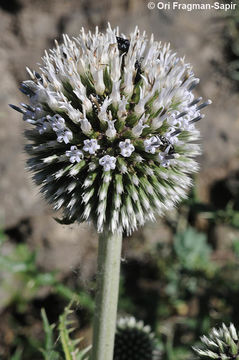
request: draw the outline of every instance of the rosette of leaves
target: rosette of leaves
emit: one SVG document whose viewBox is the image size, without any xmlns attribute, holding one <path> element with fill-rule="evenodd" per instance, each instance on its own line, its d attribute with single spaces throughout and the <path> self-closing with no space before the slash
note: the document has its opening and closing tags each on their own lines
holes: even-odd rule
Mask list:
<svg viewBox="0 0 239 360">
<path fill-rule="evenodd" d="M 23 119 L 32 127 L 25 132 L 28 143 L 25 148 L 29 156 L 28 167 L 33 173 L 33 180 L 41 187 L 41 191 L 56 210 L 62 209 L 65 223 L 90 221 L 94 223 L 98 232 L 107 230 L 113 233 L 117 231 L 130 233 L 147 220 L 153 220 L 157 214 L 161 215 L 185 197 L 191 182 L 190 174 L 199 170 L 195 158 L 200 152 L 199 144 L 195 143 L 199 138 L 199 132 L 195 125 L 203 116 L 200 112 L 210 101 L 202 102 L 200 97 L 196 99 L 192 91 L 199 81 L 195 76 L 190 65 L 170 50 L 169 44 L 164 45 L 136 29 L 127 37 L 109 25 L 105 33 L 99 32 L 97 27 L 95 33 L 87 32 L 82 29 L 79 36 L 73 39 L 64 34 L 64 43 L 45 53 L 39 73 L 28 69 L 31 79 L 22 82 L 20 88 L 28 99 L 27 103 L 12 107 L 23 114 Z"/>
<path fill-rule="evenodd" d="M 228 328 L 224 323 L 221 328 L 217 329 L 213 328 L 208 337 L 205 336 L 201 337 L 202 346 L 193 348 L 199 358 L 209 359 L 232 360 L 239 360 L 239 349 L 238 332 L 235 328 L 232 322 Z"/>
</svg>

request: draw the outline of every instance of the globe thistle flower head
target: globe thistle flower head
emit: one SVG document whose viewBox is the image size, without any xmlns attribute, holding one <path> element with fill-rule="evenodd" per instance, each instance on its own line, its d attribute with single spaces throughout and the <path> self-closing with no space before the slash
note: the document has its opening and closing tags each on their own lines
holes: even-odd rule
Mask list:
<svg viewBox="0 0 239 360">
<path fill-rule="evenodd" d="M 83 28 L 78 38 L 70 39 L 67 35 L 63 36 L 64 43 L 45 53 L 39 73 L 27 69 L 31 79 L 21 83 L 20 90 L 28 97 L 29 103 L 11 107 L 23 114 L 23 120 L 30 124 L 31 128 L 24 133 L 29 141 L 25 148 L 29 155 L 28 166 L 33 173 L 36 184 L 41 185 L 41 191 L 56 210 L 63 209 L 64 221 L 68 223 L 76 221 L 93 221 L 99 233 L 106 229 L 112 232 L 125 231 L 129 234 L 147 220 L 154 220 L 156 215 L 161 215 L 185 197 L 191 183 L 190 174 L 198 170 L 198 166 L 194 158 L 200 151 L 198 144 L 193 143 L 199 139 L 199 132 L 196 128 L 196 124 L 203 116 L 199 111 L 211 102 L 200 103 L 202 99 L 194 97 L 192 90 L 199 80 L 195 78 L 190 65 L 171 51 L 168 44 L 164 45 L 154 40 L 153 34 L 148 40 L 145 32 L 141 33 L 137 28 L 127 38 L 109 25 L 105 33 L 100 33 L 97 27 L 95 33 L 86 33 Z"/>
<path fill-rule="evenodd" d="M 199 357 L 199 358 L 210 359 L 235 360 L 239 360 L 239 335 L 232 322 L 228 328 L 224 323 L 221 328 L 217 329 L 213 328 L 208 337 L 205 336 L 201 337 L 202 346 L 199 348 L 195 347 L 193 348 Z"/>
<path fill-rule="evenodd" d="M 116 329 L 114 349 L 114 360 L 125 360 L 123 359 L 132 360 L 158 360 L 160 355 L 154 333 L 151 332 L 150 326 L 145 326 L 143 321 L 138 321 L 133 317 L 125 317 L 118 320 Z"/>
</svg>

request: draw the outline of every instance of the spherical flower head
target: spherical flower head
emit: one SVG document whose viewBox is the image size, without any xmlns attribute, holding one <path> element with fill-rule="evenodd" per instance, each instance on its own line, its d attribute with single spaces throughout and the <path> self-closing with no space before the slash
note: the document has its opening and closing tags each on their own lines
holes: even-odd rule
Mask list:
<svg viewBox="0 0 239 360">
<path fill-rule="evenodd" d="M 113 359 L 116 360 L 158 360 L 160 355 L 157 343 L 155 337 L 154 333 L 151 332 L 150 326 L 145 326 L 143 321 L 138 321 L 133 317 L 126 317 L 118 320 L 116 329 L 114 350 L 114 354 Z"/>
<path fill-rule="evenodd" d="M 97 27 L 95 33 L 87 33 L 82 29 L 80 35 L 72 40 L 65 34 L 63 44 L 45 53 L 39 73 L 28 69 L 31 79 L 23 82 L 19 88 L 27 97 L 29 101 L 20 106 L 10 105 L 16 110 L 23 114 L 23 120 L 30 124 L 31 128 L 25 132 L 28 141 L 25 149 L 29 155 L 28 166 L 33 173 L 35 182 L 41 186 L 41 191 L 56 210 L 63 209 L 65 223 L 75 222 L 92 221 L 99 233 L 107 229 L 112 232 L 125 231 L 129 234 L 147 220 L 154 220 L 156 215 L 161 215 L 176 205 L 181 199 L 185 198 L 191 182 L 190 175 L 199 169 L 194 157 L 200 153 L 199 145 L 195 143 L 199 138 L 199 132 L 195 126 L 202 117 L 200 110 L 211 102 L 201 103 L 202 98 L 195 98 L 192 91 L 199 81 L 195 78 L 190 65 L 171 51 L 168 44 L 164 45 L 136 29 L 127 37 L 109 25 L 105 33 L 100 33 Z"/>
<path fill-rule="evenodd" d="M 224 323 L 221 328 L 217 329 L 213 328 L 210 333 L 208 337 L 204 336 L 201 337 L 202 346 L 198 347 L 193 347 L 193 350 L 198 354 L 198 358 L 202 358 L 206 360 L 208 359 L 212 359 L 235 360 L 239 358 L 239 335 L 232 322 L 228 328 Z"/>
</svg>

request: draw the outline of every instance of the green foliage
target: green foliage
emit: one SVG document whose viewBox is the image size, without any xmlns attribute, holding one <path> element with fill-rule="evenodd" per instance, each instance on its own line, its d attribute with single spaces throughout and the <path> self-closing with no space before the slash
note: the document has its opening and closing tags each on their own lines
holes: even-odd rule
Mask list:
<svg viewBox="0 0 239 360">
<path fill-rule="evenodd" d="M 41 311 L 41 314 L 43 322 L 43 327 L 45 335 L 45 340 L 44 349 L 41 349 L 41 351 L 44 357 L 44 360 L 56 360 L 60 359 L 60 357 L 57 351 L 55 351 L 55 347 L 54 336 L 53 331 L 55 327 L 55 324 L 50 325 L 45 311 L 43 308 Z"/>
<path fill-rule="evenodd" d="M 69 320 L 69 317 L 72 312 L 69 305 L 69 307 L 66 307 L 64 312 L 60 317 L 59 323 L 59 327 L 58 327 L 61 343 L 64 352 L 65 358 L 65 360 L 83 360 L 87 358 L 91 347 L 89 347 L 81 351 L 77 348 L 77 346 L 82 339 L 78 339 L 72 340 L 70 336 L 70 334 L 75 330 L 72 326 L 72 322 L 73 321 Z"/>
<path fill-rule="evenodd" d="M 59 335 L 58 338 L 58 342 L 54 340 L 54 329 L 56 328 L 55 324 L 50 325 L 46 314 L 44 309 L 41 311 L 44 328 L 45 336 L 45 343 L 44 348 L 40 350 L 44 356 L 44 360 L 84 360 L 88 359 L 89 352 L 91 347 L 90 346 L 80 351 L 78 346 L 82 339 L 72 339 L 72 334 L 74 331 L 73 322 L 70 318 L 73 311 L 71 309 L 71 304 L 65 308 L 63 314 L 60 315 L 59 320 L 58 331 Z"/>
<path fill-rule="evenodd" d="M 206 270 L 210 261 L 211 248 L 209 246 L 207 242 L 207 236 L 203 233 L 199 233 L 193 228 L 190 227 L 183 232 L 176 234 L 174 240 L 174 249 L 179 261 L 185 269 L 193 271 L 202 270 Z"/>
<path fill-rule="evenodd" d="M 135 308 L 134 304 L 132 300 L 128 295 L 125 288 L 125 280 L 123 276 L 121 275 L 120 279 L 119 292 L 119 302 L 118 306 L 121 310 L 123 312 L 130 314 L 135 312 Z"/>
<path fill-rule="evenodd" d="M 220 209 L 216 208 L 216 207 L 209 203 L 205 203 L 201 201 L 197 193 L 197 185 L 191 191 L 190 197 L 185 200 L 181 208 L 178 212 L 179 216 L 176 223 L 170 223 L 175 232 L 178 232 L 177 226 L 180 221 L 180 216 L 183 218 L 183 222 L 188 221 L 185 217 L 190 217 L 195 219 L 196 217 L 200 216 L 203 218 L 208 220 L 212 225 L 219 224 L 225 224 L 233 227 L 239 229 L 239 207 L 238 203 L 239 199 L 239 189 L 237 190 L 237 194 L 229 201 L 227 203 L 224 208 Z M 185 214 L 181 215 L 180 214 L 184 209 L 184 213 Z"/>
<path fill-rule="evenodd" d="M 37 296 L 39 290 L 45 287 L 51 287 L 52 291 L 68 301 L 71 301 L 73 298 L 81 304 L 81 306 L 91 313 L 93 312 L 94 303 L 92 297 L 84 291 L 78 291 L 77 293 L 59 281 L 57 272 L 52 271 L 50 272 L 46 272 L 40 271 L 36 261 L 36 252 L 30 250 L 27 244 L 17 244 L 8 255 L 4 255 L 1 250 L 6 240 L 2 235 L 0 243 L 0 273 L 4 274 L 4 277 L 0 278 L 1 289 L 2 287 L 8 295 L 3 305 L 7 306 L 13 302 L 17 303 L 19 310 L 24 311 L 30 300 Z"/>
<path fill-rule="evenodd" d="M 239 239 L 234 239 L 233 244 L 233 249 L 235 254 L 239 259 Z"/>
<path fill-rule="evenodd" d="M 0 246 L 6 239 L 5 235 L 2 229 L 0 229 Z"/>
<path fill-rule="evenodd" d="M 21 348 L 17 348 L 17 349 L 11 357 L 11 359 L 9 360 L 21 360 L 22 358 L 22 350 Z"/>
<path fill-rule="evenodd" d="M 26 321 L 28 315 L 33 309 L 33 303 L 42 291 L 55 296 L 62 305 L 66 302 L 76 300 L 80 306 L 82 312 L 82 308 L 88 316 L 93 313 L 94 303 L 92 296 L 87 292 L 80 289 L 74 289 L 61 282 L 60 282 L 58 273 L 54 271 L 45 272 L 39 269 L 36 260 L 36 252 L 30 250 L 27 244 L 16 244 L 6 243 L 7 239 L 3 232 L 0 232 L 0 287 L 2 291 L 0 301 L 0 306 L 4 309 L 9 308 L 13 313 L 10 317 L 8 326 L 10 332 L 14 331 L 14 339 L 11 345 L 14 354 L 8 359 L 15 360 L 23 360 L 32 358 L 40 360 L 36 355 L 39 347 L 42 347 L 41 341 L 32 334 L 28 334 L 28 321 Z M 46 336 L 46 342 L 42 352 L 45 360 L 55 360 L 62 359 L 56 351 L 53 345 L 53 326 L 49 326 L 45 313 L 42 311 L 43 325 Z"/>
</svg>

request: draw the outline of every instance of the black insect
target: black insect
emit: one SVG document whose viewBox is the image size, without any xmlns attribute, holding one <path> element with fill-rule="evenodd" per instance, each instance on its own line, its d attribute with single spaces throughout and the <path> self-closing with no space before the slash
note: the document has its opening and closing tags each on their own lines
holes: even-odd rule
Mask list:
<svg viewBox="0 0 239 360">
<path fill-rule="evenodd" d="M 130 44 L 130 41 L 127 39 L 122 38 L 120 37 L 116 37 L 118 45 L 118 48 L 121 53 L 121 54 L 125 54 L 128 52 Z M 134 81 L 135 85 L 136 84 L 140 81 L 142 72 L 141 66 L 142 58 L 138 60 L 136 60 L 135 65 L 136 75 Z M 122 69 L 124 66 L 124 59 L 123 57 L 122 64 Z"/>
<path fill-rule="evenodd" d="M 141 75 L 143 72 L 141 67 L 142 57 L 140 60 L 136 60 L 135 64 L 136 76 L 135 75 L 134 83 L 136 84 L 140 81 L 141 77 Z"/>
<path fill-rule="evenodd" d="M 175 151 L 174 146 L 170 143 L 166 137 L 162 136 L 157 136 L 158 140 L 161 142 L 160 147 L 161 150 L 164 151 L 169 147 L 169 149 L 168 154 L 171 155 L 175 153 Z"/>
<path fill-rule="evenodd" d="M 42 84 L 43 82 L 43 78 L 42 77 L 38 72 L 34 71 L 34 74 L 38 81 L 39 80 Z"/>
<path fill-rule="evenodd" d="M 119 51 L 123 53 L 127 53 L 129 49 L 130 43 L 131 42 L 127 39 L 126 39 L 116 36 L 117 41 L 118 45 L 118 47 Z"/>
</svg>

